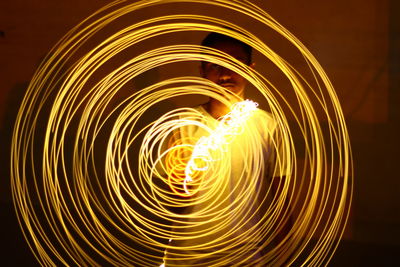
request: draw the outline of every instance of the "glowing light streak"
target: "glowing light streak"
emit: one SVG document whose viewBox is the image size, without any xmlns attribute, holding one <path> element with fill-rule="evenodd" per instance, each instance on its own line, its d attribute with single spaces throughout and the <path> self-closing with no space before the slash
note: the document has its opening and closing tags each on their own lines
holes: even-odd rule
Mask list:
<svg viewBox="0 0 400 267">
<path fill-rule="evenodd" d="M 246 0 L 145 0 L 132 3 L 124 1 L 112 2 L 69 32 L 54 48 L 33 77 L 16 119 L 11 148 L 11 184 L 16 213 L 27 242 L 40 264 L 44 266 L 70 265 L 89 266 L 107 265 L 116 266 L 159 266 L 166 249 L 176 249 L 168 240 L 193 240 L 218 233 L 234 220 L 244 226 L 251 216 L 250 211 L 259 208 L 252 202 L 255 192 L 267 209 L 252 229 L 231 228 L 229 234 L 236 236 L 227 242 L 221 237 L 193 246 L 184 247 L 174 255 L 179 258 L 213 257 L 217 251 L 223 253 L 213 264 L 220 265 L 245 263 L 248 251 L 267 249 L 267 253 L 253 264 L 326 266 L 337 246 L 347 221 L 352 193 L 352 164 L 348 134 L 338 99 L 325 72 L 303 44 L 264 11 Z M 256 134 L 248 136 L 248 149 L 240 151 L 239 157 L 246 159 L 247 172 L 242 171 L 240 182 L 248 185 L 233 187 L 238 198 L 225 208 L 220 203 L 228 202 L 230 195 L 221 195 L 225 183 L 219 181 L 230 172 L 230 165 L 221 160 L 213 162 L 218 166 L 208 165 L 211 177 L 193 174 L 194 186 L 202 184 L 202 194 L 193 194 L 192 198 L 176 198 L 185 176 L 166 175 L 169 171 L 174 174 L 185 173 L 187 163 L 197 141 L 189 137 L 178 140 L 167 150 L 161 149 L 178 128 L 194 125 L 210 135 L 213 129 L 201 123 L 203 115 L 189 108 L 171 110 L 155 121 L 147 122 L 142 118 L 159 104 L 181 95 L 198 94 L 214 98 L 228 105 L 234 96 L 209 81 L 194 77 L 176 77 L 155 83 L 126 97 L 123 92 L 131 80 L 152 69 L 186 61 L 208 61 L 230 69 L 241 75 L 261 93 L 270 110 L 275 123 L 271 136 L 279 135 L 282 140 L 272 139 L 272 148 L 278 150 L 278 143 L 283 144 L 275 174 L 290 174 L 282 182 L 280 195 L 274 195 L 268 187 L 265 192 L 256 191 L 258 178 L 264 171 L 264 161 Z M 264 76 L 240 62 L 215 50 L 187 44 L 165 46 L 150 50 L 128 59 L 110 72 L 95 80 L 99 70 L 125 50 L 149 39 L 164 35 L 192 31 L 201 32 L 216 31 L 249 43 L 266 60 L 271 61 L 290 83 L 296 99 L 290 99 Z M 298 50 L 312 73 L 312 78 L 306 78 L 251 31 L 231 22 L 201 14 L 178 14 L 153 18 L 139 22 L 112 33 L 109 37 L 91 48 L 92 37 L 126 15 L 133 17 L 146 9 L 175 3 L 197 3 L 242 14 L 279 34 Z M 273 241 L 290 212 L 284 202 L 296 208 L 293 226 L 285 239 L 271 247 Z M 201 204 L 210 203 L 205 208 L 190 215 L 177 213 L 172 210 Z M 304 152 L 300 151 L 292 136 L 293 127 L 302 133 Z M 170 230 L 171 224 L 180 224 L 179 231 Z M 294 118 L 296 126 L 289 125 L 288 115 Z M 195 224 L 186 221 L 189 217 L 199 222 Z M 326 127 L 321 126 L 321 117 L 326 123 Z M 301 198 L 298 192 L 307 192 Z"/>
<path fill-rule="evenodd" d="M 212 157 L 212 151 L 223 149 L 224 145 L 229 145 L 233 140 L 232 136 L 240 134 L 242 130 L 242 126 L 255 109 L 257 108 L 258 104 L 250 100 L 247 100 L 233 104 L 231 111 L 222 117 L 221 118 L 219 124 L 216 129 L 212 132 L 210 136 L 200 138 L 198 142 L 195 145 L 191 157 L 186 166 L 185 171 L 185 177 L 183 185 L 186 194 L 191 195 L 187 187 L 187 183 L 193 181 L 192 175 L 197 171 L 203 172 L 208 170 L 210 162 L 214 161 Z"/>
</svg>

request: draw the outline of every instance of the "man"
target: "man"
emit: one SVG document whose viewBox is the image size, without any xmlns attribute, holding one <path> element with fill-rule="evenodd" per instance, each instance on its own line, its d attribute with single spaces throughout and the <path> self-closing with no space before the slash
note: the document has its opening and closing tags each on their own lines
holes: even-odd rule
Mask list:
<svg viewBox="0 0 400 267">
<path fill-rule="evenodd" d="M 229 69 L 220 66 L 210 62 L 202 62 L 200 69 L 201 76 L 221 86 L 234 93 L 243 99 L 245 88 L 247 82 L 243 77 Z M 225 53 L 246 64 L 254 69 L 255 63 L 252 63 L 252 48 L 246 44 L 231 37 L 216 33 L 211 33 L 202 41 L 202 46 L 214 48 Z M 216 99 L 210 98 L 209 102 L 203 105 L 206 111 L 213 117 L 217 119 L 228 113 L 230 107 L 227 107 Z"/>
<path fill-rule="evenodd" d="M 189 202 L 185 199 L 185 209 L 179 220 L 174 224 L 170 246 L 166 251 L 165 260 L 165 266 L 228 266 L 232 265 L 247 266 L 256 266 L 262 264 L 262 252 L 269 244 L 267 231 L 268 219 L 265 214 L 269 209 L 273 194 L 270 190 L 273 176 L 283 176 L 283 168 L 277 168 L 276 159 L 281 144 L 276 137 L 276 124 L 271 115 L 259 109 L 256 109 L 235 134 L 226 141 L 222 141 L 223 145 L 222 149 L 214 149 L 207 160 L 203 159 L 206 164 L 210 164 L 205 171 L 198 172 L 190 192 L 191 196 Z M 206 130 L 221 127 L 221 120 L 232 109 L 216 99 L 210 98 L 208 102 L 195 108 L 199 115 L 194 125 L 183 127 L 174 135 L 171 145 L 181 144 L 179 140 L 193 140 L 192 146 L 197 145 L 196 141 L 212 136 L 213 132 Z M 239 102 L 244 99 L 245 89 L 247 81 L 243 77 L 229 69 L 210 62 L 202 62 L 200 68 L 201 76 L 237 95 L 237 99 L 231 102 Z M 256 65 L 252 61 L 252 48 L 246 44 L 231 37 L 216 33 L 211 33 L 202 41 L 202 46 L 213 48 L 226 53 L 252 68 Z"/>
</svg>

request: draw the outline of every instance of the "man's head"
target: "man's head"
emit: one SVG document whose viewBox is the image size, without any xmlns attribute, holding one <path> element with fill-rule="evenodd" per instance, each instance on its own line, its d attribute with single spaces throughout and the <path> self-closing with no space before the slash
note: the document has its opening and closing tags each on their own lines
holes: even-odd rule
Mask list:
<svg viewBox="0 0 400 267">
<path fill-rule="evenodd" d="M 219 50 L 228 54 L 251 67 L 255 66 L 252 62 L 252 47 L 232 37 L 217 33 L 210 33 L 203 41 L 201 45 Z M 214 82 L 243 97 L 246 80 L 241 76 L 231 70 L 210 62 L 202 62 L 200 69 L 201 76 Z"/>
</svg>

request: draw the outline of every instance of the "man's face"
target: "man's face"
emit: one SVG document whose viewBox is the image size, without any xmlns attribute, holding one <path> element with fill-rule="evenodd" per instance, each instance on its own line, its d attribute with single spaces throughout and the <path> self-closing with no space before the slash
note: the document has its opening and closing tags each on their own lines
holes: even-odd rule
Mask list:
<svg viewBox="0 0 400 267">
<path fill-rule="evenodd" d="M 227 89 L 232 92 L 237 94 L 242 97 L 244 96 L 244 92 L 246 81 L 243 77 L 234 72 L 229 69 L 225 68 L 213 63 L 205 62 L 202 66 L 200 70 L 202 77 L 207 79 Z M 229 42 L 218 42 L 212 47 L 218 50 L 222 51 L 230 55 L 240 61 L 247 64 L 249 60 L 248 55 L 244 49 L 240 44 Z M 253 67 L 253 63 L 249 66 Z"/>
</svg>

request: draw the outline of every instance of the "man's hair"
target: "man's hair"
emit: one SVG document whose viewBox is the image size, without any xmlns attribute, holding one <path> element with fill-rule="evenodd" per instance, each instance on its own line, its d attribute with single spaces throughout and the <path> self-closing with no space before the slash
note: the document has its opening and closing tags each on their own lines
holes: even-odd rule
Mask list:
<svg viewBox="0 0 400 267">
<path fill-rule="evenodd" d="M 214 48 L 217 43 L 224 42 L 234 43 L 240 45 L 244 50 L 248 57 L 247 60 L 246 64 L 248 64 L 249 65 L 252 61 L 252 47 L 249 45 L 241 41 L 230 36 L 225 35 L 220 33 L 212 32 L 207 35 L 203 40 L 201 44 L 202 46 Z M 203 65 L 204 61 L 202 64 Z"/>
</svg>

